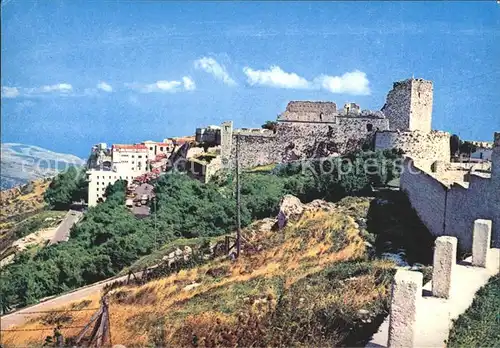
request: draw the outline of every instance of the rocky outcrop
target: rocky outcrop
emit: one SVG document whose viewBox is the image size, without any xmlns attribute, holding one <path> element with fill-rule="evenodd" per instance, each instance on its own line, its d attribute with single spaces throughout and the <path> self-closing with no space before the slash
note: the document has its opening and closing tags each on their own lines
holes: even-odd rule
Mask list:
<svg viewBox="0 0 500 348">
<path fill-rule="evenodd" d="M 279 212 L 277 218 L 278 228 L 281 229 L 285 227 L 287 223 L 290 219 L 295 220 L 299 219 L 302 214 L 304 210 L 304 206 L 298 198 L 292 195 L 285 195 L 281 200 Z"/>
</svg>

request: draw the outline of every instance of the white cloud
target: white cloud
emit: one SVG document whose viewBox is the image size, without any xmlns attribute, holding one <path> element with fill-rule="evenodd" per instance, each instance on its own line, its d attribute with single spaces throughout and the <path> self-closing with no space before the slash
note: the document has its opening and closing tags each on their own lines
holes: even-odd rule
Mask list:
<svg viewBox="0 0 500 348">
<path fill-rule="evenodd" d="M 101 90 L 107 92 L 112 92 L 113 90 L 112 86 L 107 83 L 103 81 L 102 81 L 98 83 L 96 87 Z"/>
<path fill-rule="evenodd" d="M 189 77 L 185 76 L 182 78 L 185 90 L 189 91 L 194 90 L 196 89 L 196 85 L 195 82 Z"/>
<path fill-rule="evenodd" d="M 208 73 L 212 75 L 217 79 L 223 82 L 228 85 L 233 86 L 237 84 L 229 75 L 225 67 L 219 63 L 213 58 L 209 57 L 202 57 L 194 62 L 195 68 L 203 70 Z"/>
<path fill-rule="evenodd" d="M 46 85 L 41 87 L 36 90 L 39 92 L 45 93 L 50 92 L 68 92 L 72 90 L 73 88 L 71 84 L 64 83 L 60 83 L 58 84 L 50 85 Z"/>
<path fill-rule="evenodd" d="M 366 76 L 366 73 L 356 70 L 352 72 L 346 72 L 341 76 L 337 76 L 321 75 L 314 79 L 314 85 L 320 86 L 318 88 L 324 89 L 333 93 L 342 93 L 354 95 L 370 95 L 369 81 Z"/>
<path fill-rule="evenodd" d="M 195 90 L 195 83 L 190 77 L 184 76 L 181 81 L 175 80 L 170 81 L 166 80 L 160 80 L 150 84 L 136 84 L 138 83 L 130 84 L 125 84 L 125 86 L 138 91 L 142 93 L 165 92 L 175 93 L 175 92 Z"/>
<path fill-rule="evenodd" d="M 242 70 L 247 76 L 247 80 L 250 85 L 263 85 L 273 87 L 283 88 L 300 89 L 305 89 L 310 87 L 309 82 L 305 78 L 301 77 L 295 73 L 288 73 L 284 71 L 278 66 L 272 66 L 267 70 L 254 70 L 250 67 L 246 67 Z"/>
<path fill-rule="evenodd" d="M 14 87 L 2 86 L 1 91 L 1 97 L 4 98 L 14 98 L 20 95 L 19 89 L 16 87 Z"/>
<path fill-rule="evenodd" d="M 293 72 L 289 73 L 284 71 L 278 66 L 272 66 L 267 70 L 254 70 L 250 67 L 246 67 L 242 70 L 247 76 L 247 80 L 250 85 L 261 85 L 279 88 L 298 89 L 322 89 L 334 93 L 341 93 L 355 95 L 370 95 L 369 81 L 366 76 L 366 73 L 356 70 L 351 72 L 347 72 L 340 76 L 320 75 L 315 77 L 311 82 L 304 78 Z"/>
</svg>

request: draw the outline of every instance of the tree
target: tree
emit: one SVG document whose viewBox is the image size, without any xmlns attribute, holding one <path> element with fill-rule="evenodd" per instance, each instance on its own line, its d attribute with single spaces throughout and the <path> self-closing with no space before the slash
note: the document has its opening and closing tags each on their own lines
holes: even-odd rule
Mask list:
<svg viewBox="0 0 500 348">
<path fill-rule="evenodd" d="M 268 129 L 276 133 L 277 129 L 277 122 L 275 121 L 271 121 L 267 120 L 261 127 L 264 129 Z"/>
<path fill-rule="evenodd" d="M 57 175 L 51 182 L 44 195 L 45 201 L 53 208 L 61 210 L 65 210 L 69 208 L 73 200 L 87 199 L 87 183 L 85 177 L 85 168 L 78 169 L 72 165 L 65 171 Z"/>
<path fill-rule="evenodd" d="M 452 157 L 454 157 L 458 155 L 460 149 L 461 141 L 458 135 L 454 134 L 450 137 L 450 152 Z"/>
<path fill-rule="evenodd" d="M 464 141 L 460 146 L 460 150 L 459 148 L 461 154 L 465 154 L 470 158 L 472 153 L 477 151 L 477 146 L 472 143 L 468 141 Z"/>
</svg>

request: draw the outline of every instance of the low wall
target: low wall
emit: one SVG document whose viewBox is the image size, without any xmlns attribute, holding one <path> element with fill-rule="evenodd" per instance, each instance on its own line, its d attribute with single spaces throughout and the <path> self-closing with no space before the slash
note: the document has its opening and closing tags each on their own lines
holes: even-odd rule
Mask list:
<svg viewBox="0 0 500 348">
<path fill-rule="evenodd" d="M 468 251 L 472 246 L 472 236 L 470 232 L 476 219 L 485 219 L 492 220 L 492 243 L 493 247 L 500 247 L 500 185 L 489 178 L 485 178 L 474 175 L 471 175 L 468 189 L 457 184 L 453 184 L 448 193 L 448 202 L 446 211 L 445 234 L 457 236 L 461 245 Z"/>
<path fill-rule="evenodd" d="M 406 159 L 400 181 L 401 190 L 407 194 L 411 204 L 424 224 L 434 236 L 444 235 L 457 237 L 460 249 L 464 251 L 470 251 L 472 247 L 472 232 L 475 219 L 485 219 L 492 220 L 492 247 L 500 247 L 500 180 L 493 180 L 475 175 L 471 175 L 469 184 L 464 186 L 458 184 L 446 185 L 433 175 L 426 172 L 417 167 L 411 159 Z"/>
<path fill-rule="evenodd" d="M 446 209 L 447 187 L 442 183 L 430 174 L 418 169 L 413 163 L 412 159 L 406 159 L 404 163 L 404 168 L 400 178 L 400 186 L 402 191 L 406 193 L 412 206 L 421 220 L 434 236 L 440 236 L 444 234 L 445 214 Z"/>
</svg>

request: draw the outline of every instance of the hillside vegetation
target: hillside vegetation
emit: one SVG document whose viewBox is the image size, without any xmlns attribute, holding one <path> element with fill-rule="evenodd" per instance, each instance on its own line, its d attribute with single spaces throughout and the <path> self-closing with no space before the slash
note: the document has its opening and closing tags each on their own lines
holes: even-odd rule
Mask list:
<svg viewBox="0 0 500 348">
<path fill-rule="evenodd" d="M 15 263 L 4 268 L 0 288 L 3 310 L 33 303 L 44 297 L 56 294 L 104 279 L 115 275 L 144 255 L 148 255 L 159 246 L 178 238 L 209 237 L 221 235 L 234 231 L 236 209 L 234 195 L 235 184 L 231 175 L 225 175 L 208 184 L 203 184 L 182 174 L 171 174 L 162 176 L 154 186 L 158 198 L 156 223 L 154 217 L 137 220 L 124 205 L 126 181 L 119 181 L 106 189 L 107 201 L 89 209 L 82 221 L 72 229 L 70 241 L 44 248 L 34 255 L 27 253 L 16 255 Z M 295 195 L 306 203 L 318 198 L 336 202 L 347 195 L 359 195 L 371 192 L 371 185 L 380 185 L 397 176 L 393 160 L 400 158 L 398 153 L 386 151 L 382 152 L 360 152 L 351 156 L 352 161 L 356 166 L 355 170 L 343 170 L 345 165 L 340 159 L 327 163 L 327 168 L 316 161 L 309 164 L 306 170 L 296 165 L 279 166 L 269 173 L 248 173 L 242 176 L 242 225 L 246 226 L 257 219 L 277 215 L 280 199 L 287 193 Z M 66 190 L 67 184 L 73 182 L 63 175 L 74 175 L 69 171 L 57 178 L 51 186 L 54 192 L 53 197 L 63 197 L 50 203 L 62 202 L 75 191 Z M 363 159 L 372 158 L 381 168 L 374 174 L 367 175 L 362 169 Z"/>
<path fill-rule="evenodd" d="M 0 253 L 13 243 L 12 242 L 34 231 L 34 229 L 43 224 L 43 218 L 36 215 L 43 215 L 43 210 L 47 207 L 44 198 L 44 194 L 48 186 L 50 180 L 44 179 L 40 179 L 21 186 L 6 190 L 0 192 L 0 209 L 1 213 L 0 222 Z"/>
<path fill-rule="evenodd" d="M 387 314 L 389 290 L 394 266 L 391 262 L 374 259 L 370 256 L 368 240 L 373 238 L 366 229 L 367 216 L 372 199 L 349 197 L 334 205 L 316 201 L 306 206 L 305 212 L 295 221 L 290 221 L 283 230 L 275 230 L 276 219 L 266 219 L 252 223 L 243 232 L 245 239 L 242 256 L 237 261 L 221 258 L 140 286 L 126 286 L 110 291 L 110 321 L 114 344 L 124 344 L 128 346 L 292 346 L 296 345 L 319 346 L 351 346 L 364 344 Z M 78 326 L 86 324 L 93 312 L 65 312 L 50 317 L 39 317 L 24 325 L 22 329 L 45 327 L 49 329 L 58 324 L 65 326 Z M 6 333 L 2 339 L 3 344 L 35 344 L 41 342 L 40 332 L 27 332 Z M 66 308 L 92 308 L 98 306 L 99 297 L 95 296 Z M 69 340 L 77 334 L 76 329 L 62 329 L 63 335 Z"/>
<path fill-rule="evenodd" d="M 478 291 L 471 306 L 455 321 L 450 333 L 448 341 L 448 347 L 500 347 L 500 275 L 493 276 L 486 285 Z"/>
</svg>

